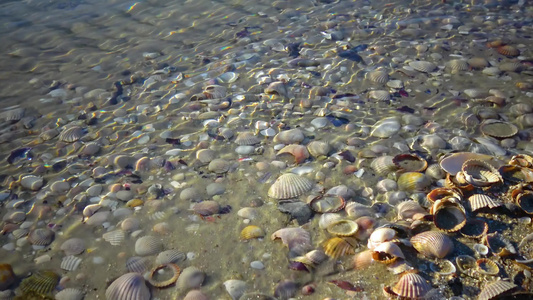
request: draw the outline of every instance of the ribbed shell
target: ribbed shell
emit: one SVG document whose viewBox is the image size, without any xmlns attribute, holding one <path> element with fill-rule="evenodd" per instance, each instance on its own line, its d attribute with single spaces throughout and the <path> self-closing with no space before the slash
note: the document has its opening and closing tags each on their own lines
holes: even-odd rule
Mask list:
<svg viewBox="0 0 533 300">
<path fill-rule="evenodd" d="M 226 87 L 218 85 L 209 85 L 204 88 L 204 93 L 208 94 L 208 98 L 212 99 L 216 99 L 225 97 L 226 95 Z"/>
<path fill-rule="evenodd" d="M 178 290 L 183 290 L 196 289 L 200 288 L 203 283 L 205 279 L 206 274 L 202 271 L 196 267 L 191 266 L 182 270 L 181 274 L 178 279 L 176 283 Z"/>
<path fill-rule="evenodd" d="M 434 210 L 434 223 L 437 228 L 443 231 L 448 232 L 456 232 L 460 230 L 466 223 L 466 216 L 463 208 L 455 205 L 444 205 Z"/>
<path fill-rule="evenodd" d="M 469 69 L 469 66 L 467 61 L 462 59 L 452 59 L 454 60 L 450 60 L 446 65 L 446 69 L 450 71 L 451 72 L 465 71 Z"/>
<path fill-rule="evenodd" d="M 482 187 L 489 186 L 496 183 L 504 181 L 498 171 L 491 165 L 483 161 L 479 160 L 469 160 L 463 163 L 462 170 L 466 181 L 474 186 L 478 187 Z"/>
<path fill-rule="evenodd" d="M 403 81 L 399 80 L 389 80 L 386 85 L 391 88 L 399 89 L 404 88 L 404 84 Z"/>
<path fill-rule="evenodd" d="M 518 62 L 503 62 L 505 63 L 501 63 L 498 67 L 501 71 L 508 72 L 518 72 L 522 70 L 523 66 Z"/>
<path fill-rule="evenodd" d="M 114 246 L 118 246 L 121 244 L 125 237 L 124 231 L 120 230 L 112 230 L 114 231 L 107 232 L 102 235 L 102 238 L 109 243 Z"/>
<path fill-rule="evenodd" d="M 145 236 L 138 239 L 135 244 L 135 251 L 138 255 L 143 256 L 154 255 L 159 252 L 163 249 L 163 244 L 159 238 L 152 236 Z"/>
<path fill-rule="evenodd" d="M 509 291 L 517 287 L 516 285 L 508 281 L 498 280 L 495 281 L 487 284 L 481 291 L 478 297 L 478 300 L 489 300 L 494 299 L 505 292 Z"/>
<path fill-rule="evenodd" d="M 334 258 L 339 258 L 340 256 L 351 255 L 355 254 L 355 247 L 357 243 L 356 239 L 351 237 L 334 237 L 325 241 L 323 245 L 324 251 L 327 256 Z"/>
<path fill-rule="evenodd" d="M 0 118 L 6 121 L 10 122 L 14 122 L 18 121 L 23 118 L 25 113 L 25 109 L 23 108 L 15 108 L 17 109 L 12 109 L 1 113 L 0 116 Z"/>
<path fill-rule="evenodd" d="M 74 288 L 66 288 L 55 294 L 55 299 L 58 300 L 81 300 L 84 298 L 84 294 L 81 290 Z"/>
<path fill-rule="evenodd" d="M 423 214 L 423 215 L 427 214 L 427 212 L 418 202 L 411 200 L 409 201 L 405 201 L 401 202 L 398 204 L 396 209 L 398 213 L 398 219 L 402 220 L 411 219 L 416 215 L 419 214 Z"/>
<path fill-rule="evenodd" d="M 500 271 L 500 269 L 498 265 L 494 261 L 487 258 L 481 258 L 476 261 L 477 267 L 480 273 L 488 275 L 497 275 Z"/>
<path fill-rule="evenodd" d="M 79 266 L 82 261 L 82 259 L 72 255 L 68 255 L 70 256 L 66 256 L 62 259 L 61 266 L 60 264 L 61 269 L 68 271 L 75 271 Z"/>
<path fill-rule="evenodd" d="M 474 194 L 468 198 L 471 208 L 472 212 L 483 208 L 489 208 L 491 209 L 502 205 L 504 204 L 498 201 L 497 201 L 488 195 L 484 194 Z"/>
<path fill-rule="evenodd" d="M 365 77 L 371 81 L 382 84 L 387 82 L 389 80 L 389 76 L 387 72 L 380 70 L 376 70 L 366 73 Z"/>
<path fill-rule="evenodd" d="M 382 90 L 373 90 L 368 93 L 368 97 L 379 101 L 383 101 L 390 100 L 390 94 L 388 91 Z"/>
<path fill-rule="evenodd" d="M 416 235 L 411 238 L 411 243 L 415 249 L 423 255 L 430 258 L 443 258 L 453 251 L 454 247 L 453 241 L 445 234 L 441 232 L 435 231 L 426 231 Z"/>
<path fill-rule="evenodd" d="M 404 297 L 410 299 L 418 299 L 423 297 L 432 289 L 430 284 L 421 276 L 415 273 L 405 273 L 400 279 L 396 285 L 391 290 L 399 296 Z"/>
<path fill-rule="evenodd" d="M 313 198 L 309 204 L 310 208 L 314 211 L 320 213 L 330 213 L 337 212 L 345 208 L 346 203 L 342 197 L 336 196 L 327 195 L 325 196 L 320 196 Z"/>
<path fill-rule="evenodd" d="M 207 300 L 209 299 L 205 294 L 198 290 L 192 290 L 188 292 L 183 299 L 184 300 Z"/>
<path fill-rule="evenodd" d="M 46 295 L 50 293 L 55 290 L 55 288 L 58 283 L 60 278 L 57 274 L 52 271 L 36 271 L 34 274 L 27 278 L 23 279 L 19 287 L 22 292 L 29 293 L 33 292 L 39 294 Z"/>
<path fill-rule="evenodd" d="M 499 54 L 510 57 L 515 57 L 520 55 L 520 51 L 515 47 L 510 45 L 505 45 L 498 47 L 496 50 Z"/>
<path fill-rule="evenodd" d="M 151 298 L 150 291 L 145 282 L 144 278 L 141 274 L 135 273 L 128 273 L 121 276 L 111 283 L 111 284 L 106 290 L 105 296 L 107 300 L 148 300 Z"/>
<path fill-rule="evenodd" d="M 394 164 L 393 160 L 394 156 L 382 156 L 373 160 L 371 164 L 371 168 L 375 171 L 377 175 L 384 176 L 385 176 L 392 172 L 397 170 L 397 166 Z"/>
<path fill-rule="evenodd" d="M 178 250 L 174 249 L 170 249 L 162 252 L 157 255 L 155 262 L 157 265 L 169 263 L 177 263 L 185 260 L 186 258 L 186 254 Z"/>
<path fill-rule="evenodd" d="M 126 268 L 128 272 L 143 273 L 150 269 L 151 263 L 149 258 L 145 257 L 134 256 L 129 258 L 128 258 L 126 262 Z"/>
<path fill-rule="evenodd" d="M 508 138 L 513 136 L 518 133 L 518 128 L 513 124 L 507 122 L 501 121 L 491 120 L 487 120 L 480 125 L 480 129 L 483 134 L 497 138 Z"/>
<path fill-rule="evenodd" d="M 414 69 L 420 72 L 428 73 L 431 72 L 436 69 L 437 66 L 434 64 L 430 62 L 426 61 L 411 61 L 410 63 L 409 61 L 409 66 Z"/>
<path fill-rule="evenodd" d="M 261 142 L 261 139 L 255 135 L 251 132 L 242 132 L 238 134 L 235 140 L 235 143 L 239 145 L 253 145 L 257 144 Z"/>
<path fill-rule="evenodd" d="M 312 141 L 307 145 L 307 149 L 310 154 L 314 157 L 326 156 L 330 151 L 331 147 L 328 143 L 320 141 Z"/>
<path fill-rule="evenodd" d="M 345 236 L 351 236 L 356 234 L 359 228 L 358 224 L 354 221 L 345 219 L 341 219 L 341 220 L 336 221 L 331 224 L 327 227 L 327 231 L 332 234 L 338 236 L 342 237 Z"/>
<path fill-rule="evenodd" d="M 68 142 L 70 143 L 74 142 L 78 140 L 84 135 L 84 131 L 81 127 L 77 126 L 73 126 L 62 131 L 59 136 L 59 139 L 64 142 Z"/>
<path fill-rule="evenodd" d="M 39 136 L 43 141 L 47 141 L 52 139 L 59 135 L 59 131 L 55 128 L 51 129 L 49 129 L 41 133 Z"/>
<path fill-rule="evenodd" d="M 47 228 L 38 228 L 31 231 L 28 236 L 28 241 L 33 245 L 46 246 L 50 244 L 53 240 L 55 235 L 53 231 Z"/>
<path fill-rule="evenodd" d="M 262 238 L 266 235 L 263 229 L 257 226 L 253 225 L 248 225 L 241 231 L 240 235 L 240 239 L 242 240 L 246 240 L 258 238 Z"/>
<path fill-rule="evenodd" d="M 308 179 L 292 173 L 287 173 L 280 176 L 268 190 L 268 196 L 272 198 L 280 200 L 294 198 L 298 197 L 311 190 L 314 184 Z"/>
<path fill-rule="evenodd" d="M 401 175 L 398 179 L 397 183 L 400 190 L 407 191 L 416 191 L 423 190 L 431 185 L 431 180 L 425 174 L 417 172 L 406 172 Z"/>
<path fill-rule="evenodd" d="M 481 57 L 475 57 L 468 59 L 468 61 L 467 61 L 470 66 L 475 69 L 482 69 L 488 66 L 489 64 L 489 63 L 485 58 Z"/>
</svg>

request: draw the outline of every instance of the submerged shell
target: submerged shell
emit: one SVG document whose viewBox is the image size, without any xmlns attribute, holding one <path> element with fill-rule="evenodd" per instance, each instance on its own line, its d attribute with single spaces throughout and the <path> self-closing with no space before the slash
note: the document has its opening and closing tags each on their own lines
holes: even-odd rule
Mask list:
<svg viewBox="0 0 533 300">
<path fill-rule="evenodd" d="M 380 244 L 372 250 L 372 257 L 375 261 L 387 264 L 393 263 L 399 259 L 405 259 L 405 257 L 399 246 L 391 242 L 385 242 Z"/>
<path fill-rule="evenodd" d="M 397 167 L 393 160 L 395 158 L 392 156 L 382 156 L 373 160 L 371 164 L 371 167 L 376 173 L 377 174 L 381 176 L 385 176 L 392 172 L 396 171 Z"/>
<path fill-rule="evenodd" d="M 215 201 L 211 200 L 207 200 L 209 201 L 203 201 L 195 204 L 192 209 L 195 213 L 200 215 L 203 216 L 208 216 L 212 215 L 217 214 L 220 212 L 220 204 Z"/>
<path fill-rule="evenodd" d="M 32 230 L 27 237 L 29 242 L 33 245 L 46 246 L 50 244 L 53 241 L 55 234 L 53 231 L 47 228 L 38 228 L 33 230 Z"/>
<path fill-rule="evenodd" d="M 208 165 L 208 170 L 214 173 L 218 174 L 222 174 L 228 172 L 231 166 L 230 162 L 226 160 L 222 159 L 213 159 Z"/>
<path fill-rule="evenodd" d="M 351 255 L 355 254 L 355 248 L 357 245 L 357 239 L 350 237 L 334 237 L 325 241 L 323 245 L 324 251 L 327 256 L 334 258 L 338 258 L 345 255 Z"/>
<path fill-rule="evenodd" d="M 373 90 L 368 93 L 368 97 L 379 101 L 383 101 L 390 100 L 390 94 L 388 91 L 384 90 Z"/>
<path fill-rule="evenodd" d="M 469 65 L 467 61 L 463 59 L 452 59 L 454 60 L 450 60 L 446 65 L 446 69 L 453 73 L 453 72 L 464 71 L 468 70 L 469 69 Z"/>
<path fill-rule="evenodd" d="M 86 248 L 84 240 L 83 240 L 79 238 L 71 238 L 62 243 L 60 249 L 64 251 L 65 255 L 77 255 L 82 253 Z"/>
<path fill-rule="evenodd" d="M 426 231 L 416 235 L 412 237 L 410 241 L 413 247 L 419 252 L 423 255 L 429 258 L 443 258 L 453 251 L 454 247 L 453 241 L 445 234 L 441 232 L 435 231 Z"/>
<path fill-rule="evenodd" d="M 296 164 L 299 164 L 305 161 L 309 156 L 310 155 L 306 147 L 302 145 L 296 144 L 291 144 L 286 146 L 279 151 L 276 156 L 279 158 L 288 155 L 292 156 L 293 159 Z"/>
<path fill-rule="evenodd" d="M 283 228 L 274 232 L 271 236 L 271 240 L 281 239 L 283 244 L 287 245 L 289 249 L 296 254 L 303 255 L 313 248 L 311 242 L 311 237 L 309 232 L 302 228 L 298 227 L 292 227 L 290 228 Z"/>
<path fill-rule="evenodd" d="M 74 288 L 67 288 L 63 290 L 62 290 L 56 294 L 54 296 L 56 300 L 81 300 L 84 298 L 84 294 L 81 290 Z"/>
<path fill-rule="evenodd" d="M 327 231 L 332 234 L 338 236 L 350 236 L 355 235 L 358 230 L 358 225 L 355 221 L 343 219 L 335 222 L 334 222 L 327 227 Z"/>
<path fill-rule="evenodd" d="M 126 269 L 130 272 L 143 273 L 147 271 L 150 267 L 152 264 L 149 258 L 145 257 L 134 256 L 129 258 L 128 258 L 126 262 Z"/>
<path fill-rule="evenodd" d="M 22 292 L 27 293 L 34 293 L 44 295 L 50 294 L 53 290 L 54 291 L 59 281 L 60 277 L 59 275 L 52 271 L 47 271 L 39 270 L 29 277 L 22 280 L 19 287 Z"/>
<path fill-rule="evenodd" d="M 247 240 L 257 238 L 262 238 L 265 236 L 265 232 L 260 227 L 253 225 L 248 225 L 241 231 L 240 235 L 240 239 L 243 240 Z"/>
<path fill-rule="evenodd" d="M 169 286 L 175 283 L 179 277 L 181 271 L 178 265 L 172 263 L 168 263 L 166 264 L 162 264 L 155 267 L 151 270 L 149 275 L 148 277 L 148 281 L 152 286 L 160 288 L 164 288 Z M 163 280 L 155 279 L 156 274 L 157 272 L 163 269 L 169 269 L 172 273 L 172 275 L 168 278 Z"/>
<path fill-rule="evenodd" d="M 242 132 L 238 134 L 235 140 L 235 143 L 239 145 L 255 145 L 260 143 L 261 141 L 261 139 L 251 132 Z"/>
<path fill-rule="evenodd" d="M 498 47 L 496 50 L 499 54 L 510 57 L 515 57 L 520 55 L 520 49 L 519 51 L 516 47 L 509 45 L 505 45 Z"/>
<path fill-rule="evenodd" d="M 438 67 L 434 64 L 430 62 L 426 61 L 411 61 L 410 63 L 409 61 L 409 66 L 414 69 L 420 72 L 428 73 L 431 72 L 437 68 Z"/>
<path fill-rule="evenodd" d="M 161 239 L 153 236 L 143 236 L 136 241 L 135 246 L 135 251 L 138 255 L 143 256 L 154 255 L 162 250 L 163 246 Z"/>
<path fill-rule="evenodd" d="M 178 290 L 183 290 L 196 289 L 200 288 L 203 283 L 205 279 L 206 275 L 203 271 L 194 266 L 190 266 L 182 270 L 181 274 L 178 279 L 176 283 Z"/>
<path fill-rule="evenodd" d="M 183 299 L 184 300 L 207 300 L 209 299 L 205 294 L 198 290 L 190 290 L 185 296 Z"/>
<path fill-rule="evenodd" d="M 411 299 L 420 299 L 424 297 L 432 288 L 431 286 L 423 277 L 416 273 L 412 272 L 408 272 L 403 275 L 397 283 L 391 290 L 397 295 L 404 298 Z"/>
<path fill-rule="evenodd" d="M 144 278 L 141 274 L 135 273 L 128 273 L 121 276 L 111 283 L 111 284 L 106 290 L 105 294 L 107 300 L 148 300 L 151 298 L 150 291 L 146 283 Z"/>
<path fill-rule="evenodd" d="M 327 156 L 330 151 L 331 151 L 331 147 L 328 143 L 321 141 L 312 141 L 307 145 L 307 149 L 311 156 L 315 157 L 316 158 L 322 156 Z"/>
<path fill-rule="evenodd" d="M 14 273 L 11 265 L 6 263 L 1 263 L 0 266 L 0 290 L 4 290 L 6 289 L 12 284 L 16 281 L 16 277 Z"/>
<path fill-rule="evenodd" d="M 454 153 L 447 156 L 440 161 L 441 168 L 451 175 L 454 176 L 461 170 L 464 163 L 468 160 L 474 159 L 477 160 L 481 160 L 490 164 L 495 167 L 499 167 L 499 163 L 490 155 L 481 154 L 468 152 L 461 152 L 457 153 Z"/>
<path fill-rule="evenodd" d="M 14 109 L 8 110 L 1 113 L 0 114 L 0 119 L 1 119 L 8 122 L 13 122 L 21 120 L 24 116 L 25 113 L 25 109 L 23 108 L 16 108 Z"/>
<path fill-rule="evenodd" d="M 62 131 L 59 136 L 59 139 L 64 142 L 68 142 L 71 143 L 76 141 L 83 137 L 84 133 L 84 129 L 78 126 L 73 126 Z"/>
<path fill-rule="evenodd" d="M 174 249 L 170 249 L 162 252 L 158 254 L 156 258 L 155 263 L 159 265 L 161 264 L 172 263 L 177 263 L 185 260 L 186 258 L 186 254 L 178 250 Z"/>
<path fill-rule="evenodd" d="M 518 133 L 518 128 L 513 124 L 507 122 L 494 120 L 487 120 L 480 125 L 480 129 L 483 134 L 497 138 L 508 138 L 513 136 Z"/>
<path fill-rule="evenodd" d="M 62 259 L 61 266 L 60 264 L 61 269 L 68 271 L 75 271 L 79 266 L 82 260 L 82 259 L 72 255 L 68 255 L 70 256 L 66 256 Z"/>
<path fill-rule="evenodd" d="M 382 70 L 376 70 L 366 73 L 365 77 L 370 80 L 377 83 L 381 83 L 381 84 L 385 83 L 389 80 L 389 76 L 388 73 Z"/>
<path fill-rule="evenodd" d="M 418 191 L 423 190 L 430 186 L 432 182 L 429 177 L 422 173 L 416 172 L 406 172 L 401 175 L 398 179 L 397 183 L 400 190 L 407 191 Z"/>
<path fill-rule="evenodd" d="M 125 237 L 124 231 L 119 229 L 120 230 L 115 230 L 108 232 L 104 233 L 102 236 L 103 239 L 108 242 L 112 245 L 114 246 L 118 246 L 121 244 Z"/>
<path fill-rule="evenodd" d="M 396 166 L 400 172 L 422 172 L 426 170 L 428 164 L 426 160 L 419 156 L 415 154 L 400 154 L 393 157 L 393 162 Z"/>
<path fill-rule="evenodd" d="M 312 189 L 313 183 L 308 179 L 304 177 L 291 173 L 287 173 L 280 176 L 268 190 L 268 196 L 272 198 L 280 200 L 285 199 L 295 198 L 304 194 Z"/>
<path fill-rule="evenodd" d="M 40 189 L 43 186 L 44 182 L 43 178 L 39 176 L 31 175 L 26 175 L 21 178 L 20 182 L 21 186 L 27 189 L 35 191 Z"/>
<path fill-rule="evenodd" d="M 337 212 L 345 208 L 346 203 L 342 197 L 338 196 L 330 196 L 327 195 L 323 196 L 318 196 L 312 199 L 309 204 L 310 208 L 314 211 L 320 213 L 330 213 Z"/>
<path fill-rule="evenodd" d="M 495 299 L 505 293 L 516 288 L 517 286 L 513 283 L 506 281 L 498 279 L 498 280 L 492 282 L 485 285 L 483 289 L 481 291 L 478 297 L 478 300 L 488 300 Z"/>
</svg>

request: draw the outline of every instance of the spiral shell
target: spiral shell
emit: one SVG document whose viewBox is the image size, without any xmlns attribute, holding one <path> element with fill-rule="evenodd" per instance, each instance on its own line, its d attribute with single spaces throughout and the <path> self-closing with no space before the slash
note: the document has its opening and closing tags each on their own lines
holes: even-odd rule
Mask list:
<svg viewBox="0 0 533 300">
<path fill-rule="evenodd" d="M 409 66 L 415 70 L 419 71 L 420 72 L 427 73 L 431 72 L 437 68 L 438 67 L 434 64 L 430 62 L 426 61 L 411 61 L 410 63 L 409 61 Z"/>
<path fill-rule="evenodd" d="M 148 300 L 151 298 L 150 291 L 146 283 L 144 278 L 141 274 L 135 273 L 128 273 L 121 276 L 111 283 L 111 284 L 106 290 L 105 294 L 107 300 Z"/>
<path fill-rule="evenodd" d="M 76 141 L 83 137 L 84 133 L 84 129 L 78 126 L 74 126 L 64 130 L 60 133 L 59 138 L 61 141 L 71 143 Z"/>
<path fill-rule="evenodd" d="M 443 258 L 453 251 L 454 247 L 453 241 L 445 234 L 441 232 L 435 231 L 426 231 L 416 235 L 412 237 L 410 241 L 413 247 L 419 252 L 423 255 L 429 258 L 437 257 L 438 258 Z"/>
<path fill-rule="evenodd" d="M 135 246 L 135 251 L 138 255 L 143 256 L 154 255 L 162 250 L 163 246 L 163 244 L 159 238 L 152 236 L 143 236 L 136 241 Z"/>
<path fill-rule="evenodd" d="M 478 297 L 478 300 L 488 300 L 495 299 L 501 296 L 505 293 L 515 289 L 517 286 L 513 283 L 499 279 L 490 283 L 487 283 L 481 291 Z"/>
<path fill-rule="evenodd" d="M 260 227 L 253 225 L 248 225 L 241 231 L 240 235 L 240 239 L 242 240 L 246 240 L 258 238 L 262 238 L 265 236 L 265 232 Z"/>
<path fill-rule="evenodd" d="M 285 199 L 295 198 L 304 194 L 312 189 L 313 183 L 308 179 L 304 177 L 291 173 L 286 173 L 277 178 L 273 185 L 269 188 L 268 192 L 268 196 L 272 198 L 280 200 Z"/>
<path fill-rule="evenodd" d="M 351 255 L 355 254 L 355 247 L 357 243 L 356 239 L 351 237 L 334 237 L 327 240 L 323 243 L 324 253 L 330 257 L 334 258 L 338 258 L 345 255 Z"/>
</svg>

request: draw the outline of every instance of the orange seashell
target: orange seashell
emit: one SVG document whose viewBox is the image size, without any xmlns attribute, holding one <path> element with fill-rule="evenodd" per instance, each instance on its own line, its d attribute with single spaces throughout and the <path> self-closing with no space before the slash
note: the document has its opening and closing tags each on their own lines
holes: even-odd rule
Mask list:
<svg viewBox="0 0 533 300">
<path fill-rule="evenodd" d="M 0 264 L 0 290 L 4 290 L 8 288 L 9 286 L 15 282 L 16 278 L 12 268 L 10 264 L 2 263 L 4 264 Z"/>
<path fill-rule="evenodd" d="M 390 264 L 400 259 L 405 259 L 405 257 L 399 246 L 391 242 L 382 243 L 372 250 L 372 259 L 376 261 L 381 263 Z"/>
<path fill-rule="evenodd" d="M 487 223 L 484 221 L 480 219 L 469 219 L 463 228 L 461 228 L 460 232 L 463 236 L 471 238 L 482 238 L 483 236 L 487 234 L 489 228 Z"/>
<path fill-rule="evenodd" d="M 429 202 L 432 203 L 436 202 L 437 200 L 441 200 L 449 197 L 454 198 L 456 198 L 460 200 L 462 199 L 462 194 L 460 190 L 456 188 L 450 188 L 447 187 L 443 188 L 436 188 L 429 192 L 426 197 Z"/>
<path fill-rule="evenodd" d="M 433 220 L 436 227 L 441 230 L 447 232 L 456 232 L 460 230 L 466 223 L 466 214 L 464 208 L 459 202 L 455 203 L 450 201 L 438 200 L 432 207 L 430 211 L 433 215 Z"/>
<path fill-rule="evenodd" d="M 299 164 L 303 162 L 307 159 L 308 159 L 310 155 L 306 147 L 302 145 L 296 144 L 292 144 L 286 146 L 279 151 L 276 156 L 279 158 L 281 158 L 288 155 L 291 156 L 296 164 Z"/>
<path fill-rule="evenodd" d="M 502 45 L 504 46 L 497 47 L 496 50 L 499 54 L 510 57 L 515 57 L 520 55 L 520 51 L 515 47 L 510 45 Z"/>
<path fill-rule="evenodd" d="M 355 247 L 357 244 L 357 239 L 350 237 L 335 237 L 331 238 L 324 242 L 323 246 L 325 254 L 333 258 L 337 258 L 341 256 L 347 255 L 351 255 L 355 254 Z"/>
<path fill-rule="evenodd" d="M 489 42 L 486 44 L 488 48 L 495 48 L 500 47 L 505 45 L 506 44 L 502 41 L 500 40 L 497 40 Z"/>
<path fill-rule="evenodd" d="M 372 255 L 373 257 L 373 253 L 372 250 L 365 250 L 354 255 L 353 260 L 354 267 L 356 270 L 360 270 L 364 269 L 368 267 L 372 264 L 373 260 Z"/>
</svg>

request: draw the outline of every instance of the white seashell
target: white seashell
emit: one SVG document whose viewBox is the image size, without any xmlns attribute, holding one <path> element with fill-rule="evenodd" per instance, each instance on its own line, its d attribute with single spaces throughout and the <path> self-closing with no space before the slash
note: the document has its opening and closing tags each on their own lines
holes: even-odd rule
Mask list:
<svg viewBox="0 0 533 300">
<path fill-rule="evenodd" d="M 368 97 L 379 101 L 383 101 L 390 100 L 390 94 L 388 91 L 382 90 L 373 90 L 368 93 Z"/>
<path fill-rule="evenodd" d="M 194 266 L 190 266 L 182 270 L 182 271 L 176 283 L 178 290 L 187 291 L 190 289 L 196 289 L 200 288 L 204 281 L 206 276 L 204 272 Z"/>
<path fill-rule="evenodd" d="M 490 209 L 504 205 L 501 202 L 494 199 L 488 195 L 484 194 L 474 194 L 468 198 L 469 204 L 470 202 L 471 209 L 474 213 L 477 210 L 484 208 L 488 208 Z"/>
<path fill-rule="evenodd" d="M 59 139 L 64 142 L 68 142 L 71 143 L 76 141 L 80 139 L 84 134 L 84 129 L 78 126 L 73 126 L 62 131 L 60 135 L 59 134 Z"/>
<path fill-rule="evenodd" d="M 167 214 L 165 212 L 161 211 L 157 211 L 151 214 L 150 214 L 148 218 L 153 221 L 157 221 L 161 220 L 165 218 Z"/>
<path fill-rule="evenodd" d="M 217 77 L 221 82 L 226 83 L 231 83 L 235 82 L 238 78 L 239 76 L 237 73 L 233 72 L 227 72 L 222 74 Z"/>
<path fill-rule="evenodd" d="M 400 130 L 401 126 L 399 118 L 395 117 L 389 117 L 391 118 L 386 118 L 379 121 L 373 126 L 373 129 L 370 134 L 372 136 L 382 138 L 388 138 L 395 134 Z"/>
<path fill-rule="evenodd" d="M 326 229 L 332 224 L 342 219 L 342 217 L 340 214 L 334 213 L 325 213 L 321 215 L 318 222 L 320 228 L 325 230 Z"/>
<path fill-rule="evenodd" d="M 1 113 L 0 115 L 0 119 L 2 119 L 5 121 L 9 122 L 13 122 L 21 120 L 23 118 L 25 111 L 25 109 L 23 108 L 16 108 Z"/>
<path fill-rule="evenodd" d="M 274 137 L 273 141 L 276 143 L 280 143 L 288 145 L 289 144 L 298 144 L 302 142 L 305 138 L 305 136 L 303 132 L 298 128 L 294 128 L 294 129 L 285 130 L 280 132 Z"/>
<path fill-rule="evenodd" d="M 302 195 L 307 192 L 311 190 L 313 186 L 313 182 L 305 177 L 300 176 L 292 173 L 287 173 L 280 176 L 269 189 L 268 194 L 269 197 L 280 200 L 285 199 L 295 198 Z"/>
<path fill-rule="evenodd" d="M 186 258 L 186 254 L 178 250 L 174 249 L 170 249 L 162 252 L 157 255 L 155 263 L 159 265 L 170 263 L 177 263 L 185 260 Z"/>
<path fill-rule="evenodd" d="M 246 131 L 247 132 L 242 132 L 238 134 L 235 140 L 235 143 L 242 146 L 245 145 L 255 145 L 260 143 L 261 141 L 261 139 L 254 134 L 254 133 Z"/>
<path fill-rule="evenodd" d="M 382 83 L 386 83 L 389 79 L 389 77 L 388 73 L 382 70 L 376 70 L 366 73 L 365 78 L 366 78 L 374 82 L 384 84 Z"/>
<path fill-rule="evenodd" d="M 38 228 L 29 232 L 29 234 L 27 238 L 28 240 L 32 245 L 45 246 L 49 245 L 53 240 L 55 235 L 55 233 L 51 230 L 47 228 Z"/>
<path fill-rule="evenodd" d="M 411 61 L 410 63 L 409 61 L 409 66 L 416 70 L 420 72 L 428 73 L 431 72 L 436 69 L 437 66 L 434 64 L 430 62 L 426 61 Z"/>
<path fill-rule="evenodd" d="M 105 296 L 107 300 L 150 300 L 151 297 L 149 288 L 147 286 L 144 278 L 141 274 L 135 273 L 128 273 L 121 276 L 111 283 L 111 284 L 106 290 Z"/>
<path fill-rule="evenodd" d="M 243 207 L 245 208 L 241 208 L 237 213 L 238 216 L 248 219 L 253 220 L 259 217 L 260 214 L 259 213 L 258 209 L 253 207 Z"/>
<path fill-rule="evenodd" d="M 389 80 L 386 85 L 391 88 L 399 89 L 404 88 L 404 84 L 403 81 L 399 80 Z"/>
<path fill-rule="evenodd" d="M 150 269 L 151 265 L 150 259 L 143 257 L 133 256 L 135 257 L 130 257 L 126 262 L 126 268 L 129 272 L 133 272 L 142 274 Z"/>
<path fill-rule="evenodd" d="M 115 230 L 113 231 L 107 232 L 102 235 L 102 238 L 109 243 L 114 246 L 118 246 L 121 244 L 125 237 L 124 232 L 121 230 Z"/>
<path fill-rule="evenodd" d="M 162 250 L 163 246 L 163 245 L 162 241 L 158 238 L 153 236 L 145 236 L 138 239 L 135 244 L 135 251 L 138 255 L 143 256 L 154 255 Z"/>
<path fill-rule="evenodd" d="M 485 90 L 477 88 L 472 88 L 470 89 L 465 89 L 464 92 L 466 95 L 472 98 L 484 98 L 490 95 Z"/>
<path fill-rule="evenodd" d="M 446 69 L 451 72 L 453 73 L 461 71 L 465 71 L 469 69 L 469 66 L 467 61 L 462 59 L 452 59 L 454 60 L 450 60 L 446 65 Z"/>
<path fill-rule="evenodd" d="M 81 300 L 84 298 L 84 294 L 81 290 L 74 288 L 67 288 L 60 291 L 54 296 L 56 300 Z"/>
<path fill-rule="evenodd" d="M 241 280 L 228 280 L 223 283 L 227 292 L 231 296 L 233 300 L 238 300 L 244 293 L 246 289 L 246 282 L 245 282 Z"/>
<path fill-rule="evenodd" d="M 61 269 L 69 271 L 75 271 L 79 266 L 82 260 L 81 258 L 71 255 L 70 255 L 63 258 L 60 267 L 62 268 Z"/>
</svg>

